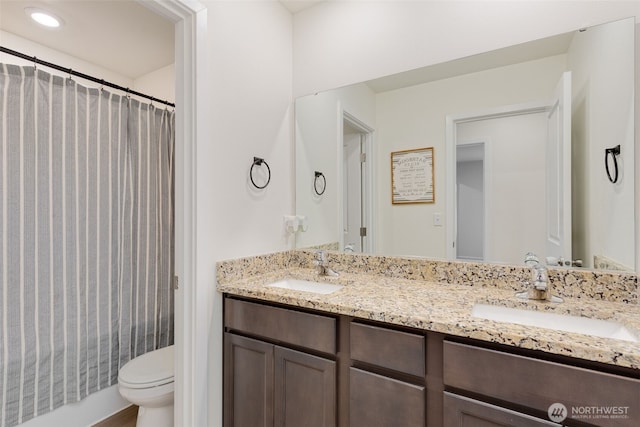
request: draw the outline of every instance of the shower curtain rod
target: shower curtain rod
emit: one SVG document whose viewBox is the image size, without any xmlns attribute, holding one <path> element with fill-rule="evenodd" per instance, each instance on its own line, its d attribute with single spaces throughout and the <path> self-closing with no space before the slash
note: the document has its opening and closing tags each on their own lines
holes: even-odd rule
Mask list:
<svg viewBox="0 0 640 427">
<path fill-rule="evenodd" d="M 130 89 L 89 75 L 78 72 L 70 68 L 66 68 L 40 59 L 34 56 L 29 56 L 2 46 L 0 46 L 0 52 L 6 53 L 34 63 L 58 70 L 80 78 L 84 79 L 125 92 L 134 95 L 151 100 L 153 102 L 161 103 L 175 108 L 175 104 Z"/>
</svg>

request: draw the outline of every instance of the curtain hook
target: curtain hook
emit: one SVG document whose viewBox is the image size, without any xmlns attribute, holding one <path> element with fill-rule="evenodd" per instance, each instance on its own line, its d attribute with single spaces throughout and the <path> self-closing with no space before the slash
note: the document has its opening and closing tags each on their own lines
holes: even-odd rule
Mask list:
<svg viewBox="0 0 640 427">
<path fill-rule="evenodd" d="M 69 75 L 68 79 L 72 81 L 73 81 L 73 72 L 72 68 L 69 68 L 68 71 Z"/>
<path fill-rule="evenodd" d="M 34 70 L 37 71 L 37 61 L 38 61 L 36 56 L 34 56 L 33 59 L 34 66 Z"/>
<path fill-rule="evenodd" d="M 104 90 L 104 88 L 105 80 L 103 79 L 101 79 L 101 83 L 100 90 L 101 94 Z"/>
</svg>

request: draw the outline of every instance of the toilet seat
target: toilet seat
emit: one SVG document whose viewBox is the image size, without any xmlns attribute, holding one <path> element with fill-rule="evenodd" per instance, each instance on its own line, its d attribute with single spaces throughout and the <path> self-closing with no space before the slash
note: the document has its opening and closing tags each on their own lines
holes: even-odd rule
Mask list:
<svg viewBox="0 0 640 427">
<path fill-rule="evenodd" d="M 128 362 L 121 368 L 118 376 L 118 380 L 121 386 L 136 389 L 152 388 L 174 382 L 174 346 L 172 345 L 167 347 L 144 354 L 133 359 Z"/>
</svg>

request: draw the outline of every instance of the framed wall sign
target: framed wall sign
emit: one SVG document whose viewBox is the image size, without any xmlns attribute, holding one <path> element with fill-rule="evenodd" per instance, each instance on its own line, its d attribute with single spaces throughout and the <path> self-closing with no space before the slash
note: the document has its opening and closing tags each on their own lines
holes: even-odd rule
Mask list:
<svg viewBox="0 0 640 427">
<path fill-rule="evenodd" d="M 392 204 L 431 203 L 435 203 L 434 182 L 434 168 L 433 170 L 434 156 L 433 147 L 391 152 Z"/>
</svg>

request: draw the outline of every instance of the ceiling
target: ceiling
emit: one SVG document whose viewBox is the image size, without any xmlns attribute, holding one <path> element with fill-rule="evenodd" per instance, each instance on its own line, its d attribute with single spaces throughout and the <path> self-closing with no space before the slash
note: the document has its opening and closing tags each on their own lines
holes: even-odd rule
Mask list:
<svg viewBox="0 0 640 427">
<path fill-rule="evenodd" d="M 174 62 L 174 25 L 142 5 L 144 1 L 124 0 L 0 0 L 0 29 L 45 46 L 84 60 L 115 72 L 130 79 L 134 79 L 171 64 Z M 58 29 L 46 29 L 33 22 L 23 10 L 27 7 L 37 7 L 54 13 L 64 20 L 64 25 Z M 293 14 L 322 2 L 318 0 L 284 0 L 280 2 Z M 0 35 L 0 45 L 4 44 Z"/>
<path fill-rule="evenodd" d="M 290 12 L 294 14 L 313 6 L 319 3 L 326 1 L 327 0 L 279 0 Z"/>
<path fill-rule="evenodd" d="M 135 1 L 106 0 L 0 0 L 0 29 L 45 46 L 85 60 L 132 79 L 174 63 L 174 25 Z M 58 29 L 47 29 L 38 25 L 29 18 L 24 11 L 24 7 L 38 7 L 54 13 L 64 20 L 64 25 Z"/>
</svg>

